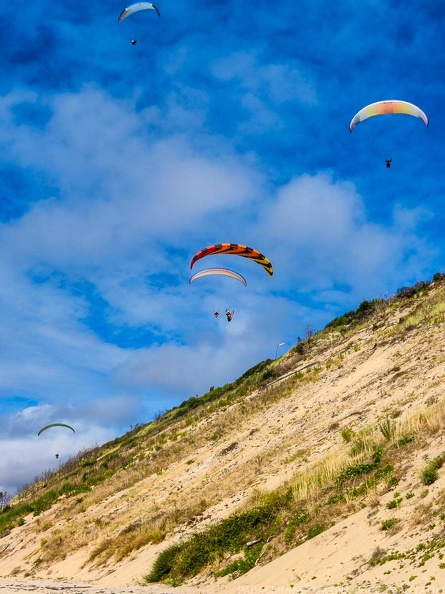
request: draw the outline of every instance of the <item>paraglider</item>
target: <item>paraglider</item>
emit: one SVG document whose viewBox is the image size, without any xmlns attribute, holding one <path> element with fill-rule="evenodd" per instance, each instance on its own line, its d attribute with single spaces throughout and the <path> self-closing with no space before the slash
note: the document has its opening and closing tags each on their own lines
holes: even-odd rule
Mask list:
<svg viewBox="0 0 445 594">
<path fill-rule="evenodd" d="M 201 271 L 195 274 L 190 278 L 189 282 L 190 284 L 197 279 L 207 276 L 212 275 L 221 275 L 233 278 L 241 282 L 247 287 L 247 282 L 243 276 L 239 274 L 232 270 L 224 268 L 210 268 Z"/>
<path fill-rule="evenodd" d="M 61 426 L 59 427 L 64 427 L 70 429 L 75 433 L 75 432 L 74 428 L 66 424 L 62 423 L 54 423 L 43 427 L 43 428 L 40 429 L 37 435 L 39 436 L 45 431 L 50 428 L 56 427 Z"/>
<path fill-rule="evenodd" d="M 131 5 L 123 10 L 119 16 L 118 23 L 120 23 L 128 17 L 136 12 L 143 10 L 154 10 L 160 17 L 160 13 L 158 9 L 154 4 L 147 2 L 140 2 Z M 137 40 L 132 38 L 131 43 L 133 46 L 137 44 Z"/>
<path fill-rule="evenodd" d="M 119 16 L 118 21 L 120 23 L 129 16 L 137 12 L 142 10 L 146 10 L 150 9 L 155 11 L 160 17 L 160 13 L 158 9 L 154 4 L 147 2 L 140 2 L 131 5 L 123 10 Z"/>
<path fill-rule="evenodd" d="M 370 104 L 361 109 L 352 119 L 349 126 L 350 131 L 351 133 L 356 125 L 371 117 L 380 115 L 393 114 L 404 114 L 419 118 L 428 126 L 429 122 L 427 115 L 417 106 L 409 102 L 398 100 L 385 100 Z"/>
<path fill-rule="evenodd" d="M 191 270 L 196 261 L 207 256 L 217 254 L 233 254 L 251 259 L 263 267 L 268 273 L 271 278 L 273 275 L 273 268 L 271 262 L 261 253 L 259 251 L 242 244 L 232 243 L 219 243 L 207 247 L 196 253 L 192 259 L 190 265 Z"/>
<path fill-rule="evenodd" d="M 226 309 L 225 312 L 227 317 L 227 321 L 230 322 L 232 319 L 235 312 L 235 310 L 232 310 L 231 312 Z"/>
</svg>

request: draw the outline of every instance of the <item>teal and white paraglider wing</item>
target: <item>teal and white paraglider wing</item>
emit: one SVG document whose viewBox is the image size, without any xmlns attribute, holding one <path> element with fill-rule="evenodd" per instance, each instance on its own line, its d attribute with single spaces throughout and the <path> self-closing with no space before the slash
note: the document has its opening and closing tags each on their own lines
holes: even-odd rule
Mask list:
<svg viewBox="0 0 445 594">
<path fill-rule="evenodd" d="M 154 4 L 147 2 L 140 2 L 131 5 L 123 10 L 119 16 L 118 20 L 119 24 L 129 16 L 139 11 L 144 10 L 154 10 L 160 17 L 160 13 L 158 9 Z"/>
</svg>

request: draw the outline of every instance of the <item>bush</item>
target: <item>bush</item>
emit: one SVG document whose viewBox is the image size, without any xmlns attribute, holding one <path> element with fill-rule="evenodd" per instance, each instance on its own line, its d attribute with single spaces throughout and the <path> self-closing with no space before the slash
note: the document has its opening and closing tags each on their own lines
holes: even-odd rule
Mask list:
<svg viewBox="0 0 445 594">
<path fill-rule="evenodd" d="M 247 541 L 259 539 L 265 540 L 273 526 L 280 509 L 287 504 L 288 494 L 283 497 L 272 498 L 262 506 L 230 517 L 209 528 L 203 532 L 192 535 L 188 540 L 178 545 L 173 546 L 160 553 L 149 575 L 145 578 L 147 582 L 154 582 L 169 579 L 179 580 L 197 575 L 201 570 L 213 561 L 221 558 L 228 553 L 232 554 L 240 552 L 244 547 Z"/>
<path fill-rule="evenodd" d="M 420 281 L 411 287 L 403 287 L 398 289 L 396 293 L 396 297 L 400 299 L 407 299 L 411 298 L 415 296 L 430 286 L 428 285 L 430 284 L 424 281 Z"/>
<path fill-rule="evenodd" d="M 345 468 L 339 475 L 336 480 L 336 485 L 339 486 L 343 485 L 345 482 L 349 480 L 370 472 L 375 468 L 375 464 L 370 464 L 363 463 L 359 464 Z"/>
<path fill-rule="evenodd" d="M 381 525 L 381 530 L 383 531 L 387 531 L 389 530 L 396 525 L 399 521 L 399 519 L 395 518 L 390 518 L 390 519 L 383 521 Z"/>
<path fill-rule="evenodd" d="M 378 305 L 382 304 L 382 300 L 376 299 L 372 301 L 363 301 L 355 311 L 350 311 L 334 319 L 327 324 L 325 328 L 337 329 L 346 326 L 350 326 L 352 327 L 365 321 L 370 317 Z"/>
<path fill-rule="evenodd" d="M 151 572 L 143 579 L 148 583 L 161 582 L 166 576 L 172 572 L 175 559 L 181 549 L 181 545 L 172 545 L 163 550 L 157 557 L 154 563 Z"/>
<path fill-rule="evenodd" d="M 344 427 L 346 428 L 342 429 L 341 434 L 342 439 L 347 443 L 350 443 L 355 435 L 355 434 L 354 430 L 349 427 Z"/>
<path fill-rule="evenodd" d="M 261 376 L 261 381 L 271 380 L 276 378 L 279 376 L 279 372 L 277 368 L 273 367 L 270 367 L 263 372 Z"/>
<path fill-rule="evenodd" d="M 441 468 L 445 461 L 445 452 L 439 456 L 434 459 L 422 470 L 421 474 L 421 478 L 424 485 L 429 485 L 434 483 L 438 478 L 438 470 Z"/>
<path fill-rule="evenodd" d="M 44 511 L 50 508 L 57 499 L 59 495 L 55 490 L 50 490 L 35 501 L 31 504 L 31 508 L 33 511 L 33 515 L 37 516 Z"/>
<path fill-rule="evenodd" d="M 433 281 L 436 282 L 440 281 L 445 280 L 445 275 L 444 273 L 436 272 L 433 277 Z"/>
<path fill-rule="evenodd" d="M 307 538 L 308 540 L 311 539 L 320 534 L 326 529 L 324 525 L 318 524 L 313 525 L 308 531 Z"/>
<path fill-rule="evenodd" d="M 421 475 L 422 483 L 425 485 L 430 485 L 434 483 L 438 478 L 438 470 L 434 463 L 430 463 L 422 470 Z"/>
<path fill-rule="evenodd" d="M 304 344 L 303 342 L 299 342 L 295 347 L 295 352 L 300 355 L 303 355 L 304 353 Z"/>
<path fill-rule="evenodd" d="M 244 557 L 235 561 L 231 563 L 224 569 L 216 574 L 216 577 L 221 577 L 232 574 L 233 577 L 238 577 L 243 574 L 247 572 L 254 567 L 261 553 L 263 547 L 263 543 L 259 543 L 252 547 L 244 549 Z"/>
<path fill-rule="evenodd" d="M 408 444 L 413 442 L 415 440 L 415 436 L 411 434 L 407 434 L 399 439 L 395 445 L 394 447 L 402 447 Z"/>
</svg>

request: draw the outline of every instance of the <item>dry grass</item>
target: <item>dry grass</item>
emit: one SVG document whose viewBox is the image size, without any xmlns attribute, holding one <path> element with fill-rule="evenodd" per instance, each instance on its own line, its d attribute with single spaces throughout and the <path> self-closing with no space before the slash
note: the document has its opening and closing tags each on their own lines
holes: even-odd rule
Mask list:
<svg viewBox="0 0 445 594">
<path fill-rule="evenodd" d="M 424 526 L 430 522 L 433 517 L 432 506 L 431 504 L 425 504 L 421 503 L 415 507 L 414 511 L 410 516 L 409 522 L 412 527 L 419 526 Z"/>
<path fill-rule="evenodd" d="M 445 401 L 442 400 L 429 406 L 414 412 L 402 422 L 398 423 L 395 430 L 394 441 L 396 441 L 407 435 L 419 436 L 423 434 L 432 435 L 443 432 L 445 428 Z"/>
<path fill-rule="evenodd" d="M 101 541 L 99 545 L 94 548 L 84 565 L 84 567 L 89 564 L 94 564 L 98 566 L 103 564 L 113 557 L 116 562 L 120 562 L 134 552 L 148 544 L 160 544 L 164 539 L 166 535 L 164 529 L 147 526 L 132 526 L 117 537 L 109 537 Z"/>
<path fill-rule="evenodd" d="M 316 500 L 319 495 L 321 490 L 333 481 L 344 468 L 351 464 L 351 458 L 345 448 L 331 453 L 326 457 L 312 466 L 304 472 L 297 473 L 292 482 L 293 494 L 295 499 L 310 502 Z"/>
<path fill-rule="evenodd" d="M 373 486 L 368 492 L 366 500 L 368 506 L 372 509 L 378 508 L 381 504 L 381 495 L 380 490 L 378 486 Z"/>
<path fill-rule="evenodd" d="M 49 565 L 59 560 L 63 560 L 71 553 L 81 547 L 87 546 L 90 541 L 98 536 L 100 529 L 93 524 L 89 524 L 85 522 L 73 522 L 68 523 L 63 527 L 53 529 L 49 535 L 41 540 L 40 547 L 38 554 L 39 564 L 44 563 Z"/>
</svg>

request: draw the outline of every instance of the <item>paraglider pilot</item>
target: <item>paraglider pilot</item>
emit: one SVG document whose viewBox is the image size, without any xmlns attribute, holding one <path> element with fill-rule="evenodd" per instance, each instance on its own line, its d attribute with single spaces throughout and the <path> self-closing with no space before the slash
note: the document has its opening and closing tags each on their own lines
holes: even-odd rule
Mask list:
<svg viewBox="0 0 445 594">
<path fill-rule="evenodd" d="M 225 312 L 227 317 L 227 321 L 230 322 L 232 319 L 235 312 L 235 310 L 231 310 L 233 311 L 231 312 L 226 309 Z"/>
<path fill-rule="evenodd" d="M 388 159 L 385 159 L 387 169 L 388 168 L 392 167 L 391 166 L 392 158 Z"/>
<path fill-rule="evenodd" d="M 216 319 L 219 315 L 219 311 L 214 311 L 214 316 Z"/>
</svg>

